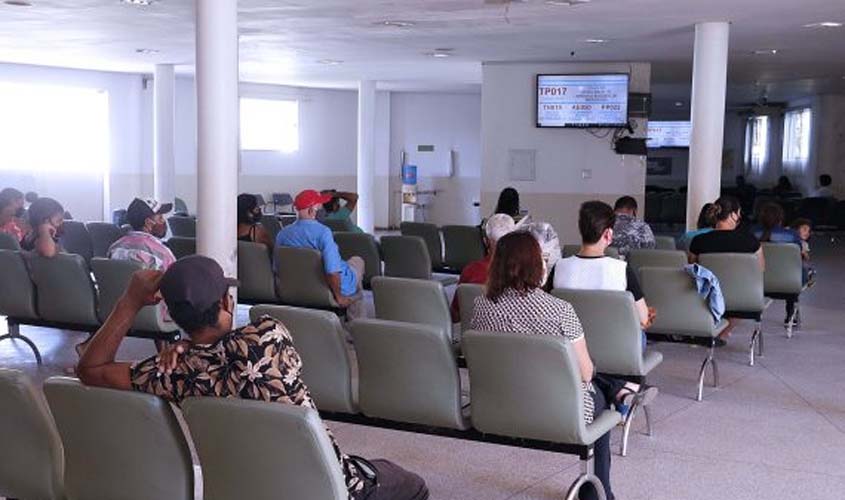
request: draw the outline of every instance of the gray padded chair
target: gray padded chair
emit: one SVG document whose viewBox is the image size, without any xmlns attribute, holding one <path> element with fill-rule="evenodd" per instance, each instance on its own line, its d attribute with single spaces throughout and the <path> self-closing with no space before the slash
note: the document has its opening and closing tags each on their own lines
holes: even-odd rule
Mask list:
<svg viewBox="0 0 845 500">
<path fill-rule="evenodd" d="M 7 339 L 20 340 L 24 342 L 31 348 L 39 365 L 43 362 L 39 350 L 33 341 L 20 333 L 20 323 L 39 320 L 37 312 L 35 288 L 32 282 L 21 253 L 9 250 L 0 250 L 0 276 L 4 277 L 0 281 L 0 315 L 6 316 L 8 327 L 8 334 L 0 336 L 0 341 Z"/>
<path fill-rule="evenodd" d="M 174 215 L 167 219 L 167 220 L 172 236 L 190 238 L 196 238 L 196 220 L 194 217 L 186 216 L 178 216 Z"/>
<path fill-rule="evenodd" d="M 376 318 L 384 320 L 431 325 L 442 329 L 453 342 L 457 341 L 453 332 L 450 309 L 445 292 L 441 284 L 435 281 L 387 277 L 378 277 L 373 280 L 373 299 Z"/>
<path fill-rule="evenodd" d="M 318 221 L 328 227 L 333 233 L 340 232 L 349 232 L 354 231 L 353 225 L 349 220 L 329 219 L 322 219 Z"/>
<path fill-rule="evenodd" d="M 140 392 L 107 389 L 85 386 L 75 379 L 54 376 L 44 383 L 44 391 L 64 445 L 65 457 L 65 484 L 68 498 L 90 500 L 147 500 L 151 499 L 194 500 L 194 473 L 188 444 L 170 405 L 161 398 Z"/>
<path fill-rule="evenodd" d="M 11 234 L 0 232 L 0 250 L 13 250 L 11 251 L 21 250 L 20 244 L 18 240 L 13 236 Z"/>
<path fill-rule="evenodd" d="M 326 279 L 322 257 L 319 251 L 305 248 L 283 247 L 275 248 L 276 278 L 276 289 L 281 303 L 288 305 L 324 309 L 339 310 L 340 306 L 336 302 Z"/>
<path fill-rule="evenodd" d="M 297 351 L 302 359 L 302 376 L 312 395 L 318 408 L 323 411 L 354 414 L 358 412 L 356 401 L 357 397 L 353 380 L 352 362 L 347 349 L 347 334 L 341 325 L 339 318 L 331 312 L 285 306 L 269 305 L 258 305 L 250 309 L 250 320 L 255 322 L 260 316 L 268 315 L 281 321 L 291 334 Z"/>
<path fill-rule="evenodd" d="M 173 209 L 175 214 L 180 214 L 189 215 L 189 210 L 184 200 L 176 196 L 174 200 L 174 205 Z"/>
<path fill-rule="evenodd" d="M 119 239 L 125 234 L 124 230 L 115 224 L 104 222 L 90 222 L 85 225 L 91 238 L 92 244 L 93 257 L 107 257 L 108 251 L 111 245 Z"/>
<path fill-rule="evenodd" d="M 712 366 L 714 388 L 719 386 L 718 368 L 715 358 L 715 339 L 728 325 L 727 320 L 715 321 L 705 300 L 699 295 L 693 280 L 683 269 L 645 267 L 640 270 L 641 284 L 650 306 L 654 307 L 658 312 L 654 322 L 647 332 L 664 335 L 679 335 L 703 340 L 709 347 L 708 355 L 703 362 L 699 371 L 696 401 L 702 401 L 704 379 L 707 367 Z"/>
<path fill-rule="evenodd" d="M 463 430 L 469 427 L 467 419 L 462 414 L 460 380 L 456 357 L 451 347 L 451 340 L 442 328 L 432 326 L 390 321 L 368 319 L 352 321 L 349 326 L 356 348 L 359 371 L 359 405 L 363 414 L 369 417 L 385 419 L 400 422 Z"/>
<path fill-rule="evenodd" d="M 228 500 L 239 499 L 262 500 L 346 500 L 348 496 L 343 475 L 329 437 L 317 411 L 310 408 L 288 404 L 227 398 L 190 398 L 183 403 L 185 417 L 195 443 L 203 471 L 203 496 L 205 500 Z M 249 429 L 248 433 L 230 432 L 233 421 L 244 429 Z M 256 457 L 273 457 L 269 460 L 256 460 Z"/>
<path fill-rule="evenodd" d="M 571 444 L 590 445 L 617 425 L 622 418 L 616 411 L 604 411 L 596 415 L 591 424 L 586 424 L 584 417 L 583 391 L 577 361 L 571 344 L 564 336 L 514 334 L 510 333 L 469 331 L 464 334 L 464 347 L 469 368 L 473 427 L 482 432 L 496 435 Z M 601 491 L 602 485 L 593 474 L 593 460 L 591 454 L 589 459 L 582 460 L 582 473 L 569 489 L 567 499 L 575 498 L 581 486 L 588 481 Z"/>
<path fill-rule="evenodd" d="M 764 296 L 764 281 L 763 272 L 759 267 L 757 255 L 742 253 L 721 253 L 699 255 L 699 263 L 713 272 L 719 280 L 724 297 L 726 310 L 724 318 L 751 319 L 756 323 L 749 347 L 749 365 L 753 366 L 755 362 L 755 355 L 762 356 L 763 350 L 762 314 L 772 301 Z"/>
<path fill-rule="evenodd" d="M 365 288 L 369 288 L 373 277 L 382 275 L 381 253 L 380 248 L 378 243 L 372 235 L 366 233 L 350 232 L 336 232 L 333 237 L 338 246 L 342 258 L 346 260 L 353 256 L 361 257 L 364 261 L 365 265 L 365 273 L 363 283 Z"/>
<path fill-rule="evenodd" d="M 444 261 L 444 265 L 459 272 L 468 264 L 484 258 L 485 250 L 480 228 L 476 226 L 456 225 L 446 225 L 441 227 L 443 237 L 445 252 Z"/>
<path fill-rule="evenodd" d="M 639 317 L 631 294 L 626 291 L 590 290 L 554 289 L 552 294 L 572 304 L 583 328 L 590 355 L 598 372 L 636 379 L 641 383 L 645 382 L 647 375 L 663 361 L 663 354 L 652 349 L 642 352 L 642 332 Z M 639 404 L 635 403 L 626 416 L 622 435 L 620 454 L 626 457 L 629 432 Z M 648 407 L 643 405 L 647 426 L 647 434 L 652 436 L 652 424 Z"/>
<path fill-rule="evenodd" d="M 468 284 L 466 283 L 457 285 L 455 293 L 458 299 L 458 304 L 460 313 L 461 329 L 462 333 L 470 330 L 472 317 L 474 309 L 474 303 L 475 299 L 483 294 L 485 289 L 483 285 L 475 284 Z"/>
<path fill-rule="evenodd" d="M 238 241 L 238 278 L 240 283 L 238 289 L 238 297 L 239 301 L 250 303 L 273 303 L 279 301 L 276 295 L 274 275 L 270 255 L 267 248 L 264 244 L 252 242 Z"/>
<path fill-rule="evenodd" d="M 453 276 L 433 276 L 428 249 L 424 240 L 417 236 L 383 236 L 380 241 L 382 254 L 384 261 L 384 276 L 428 280 L 436 279 L 446 286 L 457 283 L 457 278 Z"/>
<path fill-rule="evenodd" d="M 101 322 L 105 322 L 126 289 L 133 273 L 142 269 L 141 264 L 133 261 L 104 259 L 95 257 L 91 262 L 91 267 L 98 289 L 98 317 Z M 159 313 L 156 306 L 145 306 L 136 317 L 132 327 L 133 330 L 146 333 L 169 332 L 175 337 L 179 336 L 178 328 L 175 323 L 163 324 L 159 319 Z"/>
<path fill-rule="evenodd" d="M 187 256 L 196 254 L 196 239 L 192 237 L 171 236 L 169 239 L 164 242 L 165 244 L 172 252 L 177 259 Z"/>
<path fill-rule="evenodd" d="M 795 304 L 791 316 L 785 324 L 787 338 L 792 338 L 794 327 L 800 324 L 800 311 L 798 299 L 805 288 L 802 277 L 803 267 L 799 245 L 788 243 L 775 244 L 771 243 L 763 243 L 762 245 L 766 266 L 764 274 L 764 293 L 766 297 L 777 300 L 792 300 Z"/>
<path fill-rule="evenodd" d="M 84 223 L 77 221 L 69 220 L 65 220 L 62 226 L 62 235 L 60 239 L 60 244 L 65 252 L 82 256 L 88 263 L 93 256 L 93 247 L 91 237 Z"/>
<path fill-rule="evenodd" d="M 59 254 L 52 258 L 46 258 L 32 253 L 29 258 L 31 277 L 37 292 L 37 309 L 41 320 L 82 328 L 84 330 L 94 330 L 100 323 L 97 313 L 96 291 L 91 280 L 89 267 L 80 255 L 72 254 Z"/>
<path fill-rule="evenodd" d="M 274 215 L 268 215 L 266 214 L 261 216 L 261 224 L 269 234 L 271 238 L 271 240 L 275 242 L 277 234 L 281 230 L 282 226 L 278 218 Z"/>
<path fill-rule="evenodd" d="M 442 251 L 442 242 L 440 230 L 435 224 L 418 222 L 400 222 L 400 231 L 402 236 L 416 236 L 422 238 L 426 245 L 430 262 L 430 267 L 435 270 L 440 270 L 443 266 Z"/>
<path fill-rule="evenodd" d="M 655 236 L 655 250 L 676 250 L 676 242 L 675 238 L 668 236 Z"/>
<path fill-rule="evenodd" d="M 638 273 L 640 268 L 645 267 L 665 267 L 677 269 L 681 269 L 689 262 L 686 253 L 682 251 L 674 250 L 646 249 L 632 249 L 628 254 L 626 259 L 629 265 L 634 271 Z"/>
<path fill-rule="evenodd" d="M 49 409 L 42 393 L 22 371 L 0 368 L 0 400 L 4 406 L 0 414 L 0 461 L 0 496 L 13 499 L 64 500 L 64 463 L 62 443 Z"/>
</svg>

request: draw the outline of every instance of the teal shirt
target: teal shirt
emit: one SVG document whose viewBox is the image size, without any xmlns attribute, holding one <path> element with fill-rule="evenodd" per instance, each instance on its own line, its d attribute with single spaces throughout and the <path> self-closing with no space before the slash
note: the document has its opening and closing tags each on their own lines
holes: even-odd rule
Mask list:
<svg viewBox="0 0 845 500">
<path fill-rule="evenodd" d="M 354 224 L 351 220 L 351 212 L 346 206 L 342 206 L 336 211 L 325 216 L 325 219 L 332 220 L 342 220 L 347 221 L 350 228 L 353 232 L 363 233 L 364 232 L 361 228 Z"/>
</svg>

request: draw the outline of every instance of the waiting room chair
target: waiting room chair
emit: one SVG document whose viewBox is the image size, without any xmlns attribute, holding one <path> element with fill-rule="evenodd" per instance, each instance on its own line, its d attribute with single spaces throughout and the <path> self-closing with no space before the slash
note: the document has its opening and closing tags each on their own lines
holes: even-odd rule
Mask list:
<svg viewBox="0 0 845 500">
<path fill-rule="evenodd" d="M 792 338 L 794 327 L 800 324 L 799 296 L 805 288 L 802 277 L 803 267 L 799 246 L 791 243 L 776 244 L 772 243 L 763 243 L 762 245 L 766 266 L 764 274 L 764 293 L 766 297 L 776 300 L 792 300 L 795 304 L 791 317 L 787 318 L 785 325 L 787 338 Z"/>
<path fill-rule="evenodd" d="M 435 224 L 418 222 L 400 222 L 400 231 L 402 236 L 416 236 L 422 238 L 426 245 L 431 269 L 440 271 L 443 267 L 442 251 L 442 242 L 440 230 Z"/>
<path fill-rule="evenodd" d="M 371 234 L 354 232 L 336 232 L 333 237 L 338 246 L 342 258 L 347 260 L 353 256 L 359 256 L 364 260 L 365 266 L 365 270 L 363 282 L 365 288 L 370 288 L 373 277 L 382 275 L 382 269 L 381 252 L 379 244 Z"/>
<path fill-rule="evenodd" d="M 462 412 L 460 381 L 456 357 L 451 346 L 451 339 L 443 329 L 435 326 L 373 319 L 352 321 L 349 326 L 356 348 L 359 371 L 359 405 L 363 414 L 369 417 L 386 419 L 394 421 L 455 429 L 467 429 L 469 425 Z"/>
<path fill-rule="evenodd" d="M 348 335 L 341 325 L 339 318 L 332 312 L 286 306 L 270 305 L 256 305 L 249 310 L 250 320 L 255 321 L 266 314 L 282 322 L 290 333 L 297 351 L 302 359 L 302 378 L 309 389 L 317 407 L 322 411 L 353 414 L 358 412 L 356 390 L 353 379 L 353 366 L 347 347 L 347 339 Z"/>
<path fill-rule="evenodd" d="M 90 329 L 96 328 L 100 323 L 97 313 L 97 294 L 90 276 L 89 266 L 80 255 L 59 253 L 52 259 L 33 254 L 29 256 L 30 274 L 36 290 L 38 317 L 45 321 L 66 325 L 71 329 L 75 326 Z"/>
<path fill-rule="evenodd" d="M 288 193 L 272 193 L 272 200 L 274 208 L 274 213 L 290 213 L 294 201 L 292 196 Z"/>
<path fill-rule="evenodd" d="M 142 269 L 141 264 L 133 261 L 96 258 L 91 260 L 91 267 L 98 289 L 97 312 L 100 323 L 104 323 L 127 288 L 132 275 L 137 271 Z M 170 333 L 171 339 L 179 336 L 178 326 L 172 322 L 166 324 L 160 319 L 158 306 L 146 306 L 138 313 L 132 326 L 133 331 L 152 334 L 157 333 Z"/>
<path fill-rule="evenodd" d="M 353 224 L 349 220 L 329 219 L 324 218 L 319 220 L 319 222 L 328 227 L 333 233 L 342 232 L 350 232 L 354 230 Z"/>
<path fill-rule="evenodd" d="M 0 250 L 0 301 L 0 315 L 6 316 L 8 328 L 8 334 L 0 336 L 0 341 L 8 339 L 24 341 L 31 349 L 39 366 L 42 362 L 41 354 L 33 341 L 20 333 L 20 322 L 30 320 L 37 320 L 39 317 L 37 312 L 35 287 L 31 280 L 27 267 L 20 252 L 8 250 Z"/>
<path fill-rule="evenodd" d="M 176 258 L 179 259 L 183 257 L 196 254 L 196 239 L 193 237 L 172 236 L 163 243 L 171 250 Z"/>
<path fill-rule="evenodd" d="M 252 242 L 238 241 L 238 278 L 240 283 L 238 289 L 238 300 L 245 303 L 273 303 L 278 301 L 276 293 L 274 275 L 269 251 L 264 244 Z"/>
<path fill-rule="evenodd" d="M 655 249 L 660 250 L 676 250 L 676 242 L 675 238 L 668 236 L 655 236 Z"/>
<path fill-rule="evenodd" d="M 189 210 L 184 200 L 178 197 L 175 197 L 174 202 L 173 210 L 175 215 L 189 216 Z"/>
<path fill-rule="evenodd" d="M 693 278 L 683 269 L 644 267 L 640 269 L 641 283 L 644 294 L 649 304 L 658 311 L 653 324 L 647 331 L 651 333 L 672 336 L 678 335 L 695 339 L 703 339 L 709 347 L 709 351 L 699 370 L 696 401 L 702 401 L 704 379 L 707 367 L 712 366 L 714 388 L 719 386 L 718 368 L 715 357 L 716 337 L 729 325 L 726 320 L 715 321 L 705 300 L 699 295 Z"/>
<path fill-rule="evenodd" d="M 442 285 L 438 281 L 387 277 L 375 277 L 372 284 L 374 305 L 376 318 L 384 320 L 431 325 L 442 329 L 453 342 L 459 341 L 453 333 L 450 310 L 446 295 Z"/>
<path fill-rule="evenodd" d="M 203 469 L 203 496 L 205 500 L 229 500 L 238 499 L 261 500 L 345 500 L 349 498 L 342 472 L 329 437 L 317 411 L 313 409 L 296 405 L 229 398 L 205 398 L 188 398 L 183 404 L 184 412 Z M 248 433 L 232 432 L 233 421 Z"/>
<path fill-rule="evenodd" d="M 194 473 L 188 444 L 170 405 L 164 400 L 152 395 L 138 392 L 90 387 L 75 379 L 54 376 L 44 383 L 44 391 L 64 445 L 65 457 L 65 484 L 69 499 L 106 500 L 194 499 Z"/>
<path fill-rule="evenodd" d="M 278 218 L 274 215 L 268 215 L 266 214 L 261 216 L 261 224 L 269 234 L 271 238 L 271 240 L 275 242 L 276 238 L 282 227 L 282 226 Z"/>
<path fill-rule="evenodd" d="M 125 231 L 115 224 L 104 222 L 87 222 L 86 227 L 91 238 L 93 257 L 107 257 L 108 251 L 112 244 L 125 235 Z"/>
<path fill-rule="evenodd" d="M 127 223 L 126 218 L 127 220 L 127 209 L 116 209 L 112 211 L 112 223 L 118 226 L 118 227 L 122 226 Z"/>
<path fill-rule="evenodd" d="M 455 293 L 458 299 L 458 303 L 460 312 L 461 330 L 462 333 L 470 330 L 474 307 L 474 303 L 476 298 L 484 294 L 486 288 L 482 285 L 465 283 L 457 285 Z"/>
<path fill-rule="evenodd" d="M 51 414 L 43 395 L 27 375 L 18 370 L 0 368 L 0 399 L 2 406 L 0 413 L 0 476 L 0 496 L 10 499 L 64 500 L 64 453 L 62 443 Z"/>
<path fill-rule="evenodd" d="M 419 236 L 383 236 L 380 241 L 384 265 L 384 276 L 427 280 L 436 279 L 446 286 L 457 283 L 457 278 L 453 276 L 443 276 L 433 277 L 431 262 L 425 241 Z"/>
<path fill-rule="evenodd" d="M 468 331 L 464 336 L 464 347 L 469 368 L 473 427 L 484 433 L 496 435 L 589 446 L 616 426 L 621 420 L 620 414 L 609 410 L 597 412 L 591 424 L 585 423 L 581 376 L 571 342 L 562 336 L 517 334 L 513 333 Z M 586 481 L 592 483 L 598 491 L 603 491 L 602 485 L 593 474 L 593 457 L 582 457 L 582 475 L 570 486 L 567 499 L 575 499 L 580 488 Z"/>
<path fill-rule="evenodd" d="M 798 211 L 800 217 L 807 218 L 812 222 L 814 230 L 823 231 L 836 229 L 834 218 L 836 200 L 832 198 L 816 197 L 811 197 L 801 200 Z"/>
<path fill-rule="evenodd" d="M 0 250 L 4 250 L 17 251 L 21 250 L 20 243 L 15 237 L 10 234 L 6 233 L 0 232 Z"/>
<path fill-rule="evenodd" d="M 78 221 L 66 220 L 62 226 L 62 235 L 60 239 L 60 244 L 65 252 L 82 256 L 87 263 L 94 256 L 91 236 L 88 231 L 84 223 Z"/>
<path fill-rule="evenodd" d="M 442 232 L 445 251 L 444 262 L 445 266 L 458 272 L 462 271 L 465 266 L 470 263 L 484 258 L 485 253 L 485 249 L 480 228 L 476 226 L 458 225 L 446 225 L 441 228 Z"/>
<path fill-rule="evenodd" d="M 172 236 L 177 237 L 192 238 L 196 238 L 196 219 L 189 216 L 179 216 L 175 215 L 168 218 L 167 220 Z"/>
<path fill-rule="evenodd" d="M 642 267 L 665 267 L 677 269 L 683 268 L 688 262 L 687 254 L 683 251 L 675 250 L 649 249 L 632 249 L 628 254 L 626 259 L 628 264 L 637 274 Z"/>
<path fill-rule="evenodd" d="M 574 308 L 583 328 L 590 355 L 598 372 L 614 375 L 644 383 L 649 373 L 663 361 L 663 355 L 653 349 L 643 350 L 641 325 L 632 295 L 626 291 L 554 289 L 551 294 L 570 303 Z M 634 403 L 625 419 L 620 449 L 620 455 L 626 456 L 630 429 L 639 405 Z M 652 425 L 648 406 L 643 406 L 647 427 L 647 434 L 652 436 Z"/>
<path fill-rule="evenodd" d="M 275 251 L 276 279 L 276 288 L 280 302 L 286 305 L 324 309 L 339 311 L 341 308 L 335 300 L 326 278 L 322 257 L 319 251 L 305 248 L 283 247 L 277 247 Z"/>
<path fill-rule="evenodd" d="M 749 365 L 753 366 L 755 362 L 755 355 L 762 356 L 764 348 L 763 343 L 762 314 L 772 301 L 764 296 L 764 281 L 763 272 L 759 267 L 757 255 L 742 253 L 723 253 L 719 254 L 704 254 L 699 257 L 699 263 L 714 273 L 719 280 L 724 297 L 726 310 L 724 318 L 749 319 L 754 321 L 755 325 L 749 347 Z"/>
</svg>

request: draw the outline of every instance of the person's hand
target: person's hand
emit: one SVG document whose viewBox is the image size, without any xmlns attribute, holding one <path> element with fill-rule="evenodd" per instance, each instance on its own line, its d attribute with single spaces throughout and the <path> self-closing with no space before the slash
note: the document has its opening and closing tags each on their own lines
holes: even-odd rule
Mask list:
<svg viewBox="0 0 845 500">
<path fill-rule="evenodd" d="M 648 307 L 648 314 L 646 322 L 643 326 L 643 330 L 644 328 L 646 330 L 652 326 L 656 317 L 656 309 L 652 307 Z"/>
<path fill-rule="evenodd" d="M 38 228 L 38 233 L 39 237 L 47 237 L 54 238 L 56 233 L 56 229 L 52 224 L 48 223 L 42 223 Z"/>
<path fill-rule="evenodd" d="M 158 357 L 157 366 L 159 373 L 170 374 L 176 367 L 181 357 L 187 350 L 190 344 L 187 340 L 181 340 L 175 343 L 168 344 L 161 350 Z"/>
<path fill-rule="evenodd" d="M 155 305 L 161 301 L 161 297 L 159 293 L 159 285 L 163 272 L 152 270 L 139 270 L 134 273 L 124 294 L 124 299 L 139 309 L 148 305 Z"/>
<path fill-rule="evenodd" d="M 350 297 L 340 296 L 335 298 L 336 301 L 341 308 L 345 308 L 350 306 L 351 305 L 353 301 Z"/>
</svg>

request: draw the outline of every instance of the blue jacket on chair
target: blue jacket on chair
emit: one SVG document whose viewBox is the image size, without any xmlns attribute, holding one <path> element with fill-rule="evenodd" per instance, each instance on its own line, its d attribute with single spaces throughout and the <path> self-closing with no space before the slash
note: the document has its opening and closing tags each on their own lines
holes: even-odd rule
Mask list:
<svg viewBox="0 0 845 500">
<path fill-rule="evenodd" d="M 720 321 L 725 312 L 725 303 L 718 278 L 708 269 L 698 264 L 689 264 L 684 267 L 685 271 L 695 280 L 697 290 L 700 296 L 708 301 L 708 305 L 715 322 Z"/>
</svg>

